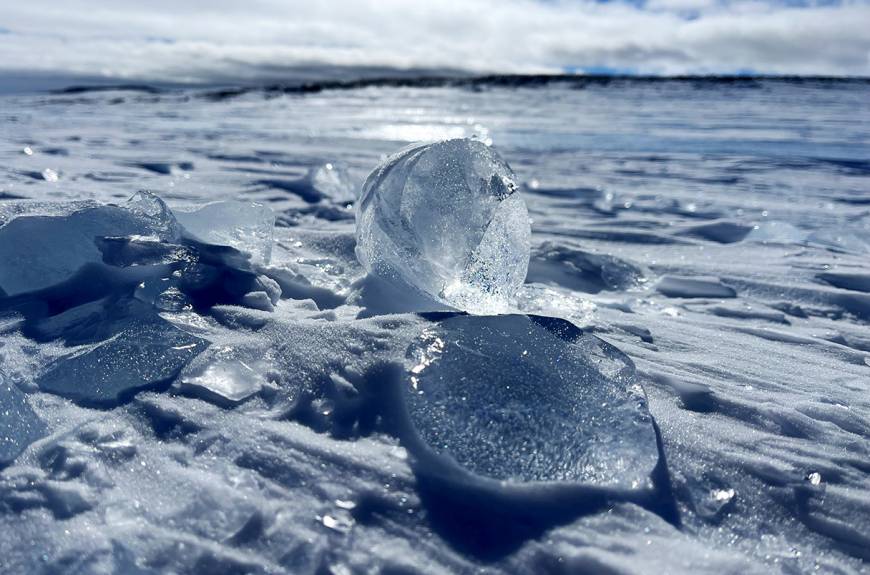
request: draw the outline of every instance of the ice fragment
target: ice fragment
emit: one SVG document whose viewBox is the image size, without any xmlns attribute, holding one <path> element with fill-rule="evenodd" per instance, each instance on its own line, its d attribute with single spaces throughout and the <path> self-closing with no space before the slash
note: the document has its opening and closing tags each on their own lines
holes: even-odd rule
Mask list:
<svg viewBox="0 0 870 575">
<path fill-rule="evenodd" d="M 357 188 L 347 170 L 342 164 L 326 163 L 311 168 L 306 175 L 307 183 L 324 197 L 335 203 L 345 204 L 354 202 L 356 198 Z"/>
<path fill-rule="evenodd" d="M 208 204 L 194 211 L 175 210 L 176 217 L 185 230 L 195 239 L 205 243 L 232 247 L 251 256 L 253 263 L 268 264 L 271 257 L 275 218 L 273 211 L 267 206 L 254 202 L 221 201 Z"/>
<path fill-rule="evenodd" d="M 164 238 L 171 233 L 174 220 L 162 201 L 151 195 L 147 201 L 149 212 L 145 211 L 138 202 L 131 203 L 131 208 L 108 205 L 75 209 L 61 215 L 21 215 L 13 218 L 0 228 L 0 289 L 10 296 L 46 288 L 68 279 L 85 264 L 104 261 L 100 247 L 102 238 L 130 236 L 156 236 Z"/>
<path fill-rule="evenodd" d="M 14 385 L 6 380 L 0 372 L 0 468 L 10 463 L 31 443 L 42 437 L 46 434 L 46 427 L 28 404 L 23 393 Z"/>
<path fill-rule="evenodd" d="M 476 140 L 457 139 L 428 144 L 414 144 L 389 157 L 369 175 L 357 206 L 357 257 L 368 271 L 395 284 L 410 286 L 436 302 L 474 313 L 505 312 L 512 297 L 525 280 L 530 253 L 530 226 L 526 206 L 518 191 L 513 172 L 493 149 Z"/>
<path fill-rule="evenodd" d="M 44 391 L 70 398 L 86 405 L 108 405 L 117 403 L 139 390 L 150 388 L 173 379 L 189 361 L 195 357 L 208 346 L 208 342 L 181 330 L 156 315 L 145 315 L 130 320 L 128 325 L 106 340 L 78 351 L 58 360 L 54 366 L 37 380 L 37 385 Z"/>
<path fill-rule="evenodd" d="M 455 316 L 429 328 L 407 349 L 407 381 L 402 394 L 411 433 L 409 448 L 433 472 L 456 465 L 478 476 L 507 482 L 568 481 L 604 487 L 631 489 L 650 487 L 650 475 L 659 458 L 656 437 L 644 392 L 635 379 L 633 362 L 612 346 L 562 320 L 514 315 L 486 317 Z"/>
</svg>

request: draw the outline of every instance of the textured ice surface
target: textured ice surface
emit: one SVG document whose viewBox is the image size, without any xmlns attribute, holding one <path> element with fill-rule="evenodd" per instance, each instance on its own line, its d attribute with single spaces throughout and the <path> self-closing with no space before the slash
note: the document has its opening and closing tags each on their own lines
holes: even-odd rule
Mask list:
<svg viewBox="0 0 870 575">
<path fill-rule="evenodd" d="M 36 381 L 40 389 L 75 400 L 87 405 L 112 404 L 129 397 L 137 391 L 170 382 L 188 362 L 208 346 L 208 342 L 183 331 L 157 316 L 145 315 L 130 320 L 128 325 L 108 339 L 94 345 L 85 347 L 57 360 L 53 366 Z"/>
<path fill-rule="evenodd" d="M 45 435 L 47 427 L 39 418 L 28 404 L 24 394 L 12 383 L 7 381 L 2 372 L 0 372 L 0 469 L 16 458 L 29 444 Z"/>
<path fill-rule="evenodd" d="M 230 246 L 244 253 L 250 254 L 254 263 L 268 264 L 271 257 L 275 218 L 274 213 L 269 207 L 256 202 L 221 201 L 207 204 L 193 211 L 174 210 L 177 220 L 192 237 L 205 243 Z"/>
<path fill-rule="evenodd" d="M 479 476 L 511 482 L 564 481 L 628 489 L 649 486 L 649 477 L 659 458 L 655 435 L 644 392 L 636 380 L 632 361 L 612 346 L 595 337 L 585 334 L 565 320 L 510 315 L 506 316 L 460 316 L 447 319 L 426 330 L 407 352 L 409 377 L 403 394 L 409 420 L 425 447 Z"/>
<path fill-rule="evenodd" d="M 513 171 L 492 148 L 477 140 L 457 139 L 428 144 L 415 144 L 389 157 L 369 175 L 357 206 L 357 256 L 367 270 L 390 281 L 411 286 L 438 302 L 475 313 L 503 311 L 525 278 L 529 260 L 530 228 L 526 206 L 518 191 Z"/>
</svg>

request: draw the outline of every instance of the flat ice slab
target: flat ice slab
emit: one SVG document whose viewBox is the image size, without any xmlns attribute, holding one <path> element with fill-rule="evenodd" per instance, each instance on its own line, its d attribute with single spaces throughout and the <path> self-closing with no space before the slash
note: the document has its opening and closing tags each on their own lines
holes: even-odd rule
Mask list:
<svg viewBox="0 0 870 575">
<path fill-rule="evenodd" d="M 656 285 L 656 290 L 667 297 L 682 298 L 731 298 L 736 297 L 736 291 L 729 286 L 725 285 L 717 278 L 691 278 L 672 276 L 663 276 Z"/>
<path fill-rule="evenodd" d="M 107 405 L 116 404 L 137 391 L 154 387 L 175 377 L 188 362 L 208 346 L 208 342 L 185 332 L 154 314 L 132 319 L 128 325 L 111 338 L 57 360 L 51 369 L 37 380 L 37 385 L 44 391 L 67 397 L 86 405 Z"/>
<path fill-rule="evenodd" d="M 161 222 L 141 212 L 110 205 L 75 210 L 63 215 L 26 215 L 13 218 L 0 228 L 0 288 L 9 296 L 39 290 L 59 283 L 69 278 L 84 265 L 102 261 L 102 254 L 97 244 L 97 238 L 138 235 L 147 237 L 163 230 Z"/>
<path fill-rule="evenodd" d="M 430 472 L 438 474 L 456 465 L 478 476 L 513 483 L 542 482 L 574 482 L 610 488 L 631 489 L 651 487 L 650 475 L 659 459 L 656 437 L 643 389 L 636 381 L 632 361 L 616 348 L 563 320 L 515 315 L 486 317 L 454 316 L 428 328 L 406 352 L 408 375 L 402 394 L 409 422 L 416 436 L 410 444 Z"/>
<path fill-rule="evenodd" d="M 224 353 L 218 353 L 215 357 L 211 357 L 202 362 L 197 361 L 198 365 L 193 364 L 181 374 L 179 388 L 181 392 L 210 402 L 223 407 L 231 407 L 239 404 L 250 398 L 261 389 L 265 379 L 251 360 L 247 362 Z"/>
<path fill-rule="evenodd" d="M 13 384 L 5 380 L 4 376 L 0 372 L 0 468 L 12 462 L 31 443 L 45 435 L 46 427 L 28 404 L 24 394 Z"/>
</svg>

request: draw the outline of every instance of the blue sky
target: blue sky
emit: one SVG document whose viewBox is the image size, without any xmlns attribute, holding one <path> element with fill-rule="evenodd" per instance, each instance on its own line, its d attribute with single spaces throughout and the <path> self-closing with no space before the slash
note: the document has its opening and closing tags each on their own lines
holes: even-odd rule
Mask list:
<svg viewBox="0 0 870 575">
<path fill-rule="evenodd" d="M 128 0 L 30 0 L 23 2 L 0 1 L 0 81 L 19 76 L 102 78 L 111 81 L 230 82 L 365 75 L 420 70 L 458 70 L 476 73 L 498 73 L 611 71 L 669 75 L 751 72 L 777 74 L 870 75 L 870 0 L 853 1 L 679 0 L 640 0 L 624 1 L 446 0 L 427 2 L 396 0 L 340 0 L 319 2 L 276 0 L 229 1 L 151 0 L 147 2 Z"/>
</svg>

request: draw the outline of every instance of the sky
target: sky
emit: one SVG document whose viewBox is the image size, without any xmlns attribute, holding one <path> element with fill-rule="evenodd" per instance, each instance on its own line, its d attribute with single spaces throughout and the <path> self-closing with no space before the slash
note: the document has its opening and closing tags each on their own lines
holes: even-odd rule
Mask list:
<svg viewBox="0 0 870 575">
<path fill-rule="evenodd" d="M 622 73 L 668 75 L 693 74 L 780 74 L 870 76 L 870 0 L 617 0 L 439 0 L 435 1 L 365 0 L 304 1 L 282 0 L 207 0 L 0 0 L 0 91 L 18 81 L 72 82 L 100 79 L 112 82 L 230 83 L 348 78 L 429 72 L 456 73 Z"/>
</svg>

